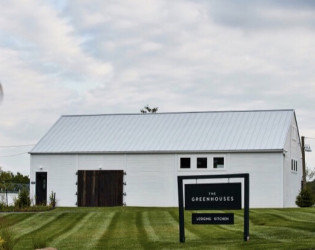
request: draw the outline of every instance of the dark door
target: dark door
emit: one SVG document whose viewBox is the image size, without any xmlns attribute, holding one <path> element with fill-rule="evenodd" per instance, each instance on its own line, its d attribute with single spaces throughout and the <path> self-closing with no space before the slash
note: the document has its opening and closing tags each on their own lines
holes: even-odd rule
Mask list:
<svg viewBox="0 0 315 250">
<path fill-rule="evenodd" d="M 36 175 L 36 205 L 42 205 L 42 204 L 46 205 L 47 201 L 47 172 L 37 172 Z"/>
<path fill-rule="evenodd" d="M 78 172 L 78 206 L 122 206 L 123 200 L 123 170 L 82 170 Z"/>
</svg>

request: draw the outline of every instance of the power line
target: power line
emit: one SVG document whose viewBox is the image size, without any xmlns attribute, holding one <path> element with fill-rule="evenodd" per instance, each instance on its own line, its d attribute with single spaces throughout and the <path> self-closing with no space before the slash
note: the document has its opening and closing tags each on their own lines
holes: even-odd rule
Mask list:
<svg viewBox="0 0 315 250">
<path fill-rule="evenodd" d="M 0 157 L 12 157 L 21 155 L 29 153 L 27 152 L 22 152 L 24 153 L 20 153 L 8 155 L 0 155 Z"/>
<path fill-rule="evenodd" d="M 0 146 L 0 148 L 13 148 L 20 147 L 33 146 L 37 144 L 26 144 L 24 145 L 16 145 L 4 146 Z"/>
</svg>

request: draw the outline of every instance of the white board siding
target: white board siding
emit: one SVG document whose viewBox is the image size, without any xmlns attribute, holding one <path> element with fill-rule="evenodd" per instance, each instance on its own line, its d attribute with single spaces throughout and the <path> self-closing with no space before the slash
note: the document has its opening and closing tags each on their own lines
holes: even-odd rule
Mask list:
<svg viewBox="0 0 315 250">
<path fill-rule="evenodd" d="M 291 122 L 291 126 L 288 132 L 288 135 L 286 140 L 284 150 L 285 148 L 284 160 L 283 158 L 284 164 L 284 168 L 283 173 L 284 177 L 284 207 L 296 207 L 295 201 L 301 187 L 302 176 L 303 172 L 302 167 L 302 156 L 301 147 L 296 121 L 294 117 L 293 117 Z M 291 159 L 297 160 L 297 171 L 291 171 Z"/>
<path fill-rule="evenodd" d="M 283 164 L 282 157 L 282 153 L 230 153 L 226 154 L 191 154 L 192 162 L 192 169 L 178 169 L 178 175 L 207 175 L 245 173 L 250 173 L 250 207 L 283 207 L 283 196 L 282 173 L 282 168 Z M 205 157 L 211 158 L 221 156 L 225 157 L 225 169 L 210 169 L 204 170 L 196 169 L 194 161 L 198 157 Z M 241 180 L 232 179 L 230 180 L 225 179 L 215 179 L 210 182 L 236 182 Z M 183 157 L 189 157 L 189 154 L 178 155 L 178 158 Z M 190 181 L 186 181 L 186 183 L 196 183 L 195 179 Z M 200 180 L 199 183 L 202 183 L 206 181 Z"/>
<path fill-rule="evenodd" d="M 78 155 L 78 169 L 81 170 L 122 170 L 127 173 L 124 177 L 125 186 L 123 187 L 126 194 L 123 198 L 124 203 L 129 206 L 166 206 L 170 204 L 169 200 L 173 198 L 171 197 L 165 200 L 164 193 L 168 193 L 175 188 L 170 186 L 176 185 L 176 180 L 173 175 L 169 171 L 174 167 L 173 160 L 174 156 L 170 155 L 130 155 L 116 154 L 114 155 Z"/>
<path fill-rule="evenodd" d="M 126 179 L 127 183 L 126 190 L 127 190 L 126 203 L 129 206 L 177 206 L 177 181 L 175 165 L 175 154 L 151 154 L 149 155 L 127 155 L 127 174 Z"/>
<path fill-rule="evenodd" d="M 103 170 L 126 170 L 125 161 L 125 155 L 121 154 L 113 155 L 107 155 L 89 154 L 85 154 L 83 155 L 78 155 L 78 170 L 98 170 L 102 169 Z"/>
<path fill-rule="evenodd" d="M 282 153 L 261 153 L 259 154 L 255 153 L 237 154 L 235 153 L 230 155 L 230 167 L 229 173 L 250 173 L 250 207 L 283 207 L 283 195 L 282 172 L 283 161 L 282 160 Z"/>
<path fill-rule="evenodd" d="M 31 181 L 36 181 L 36 172 L 47 172 L 47 199 L 49 203 L 49 196 L 52 191 L 56 193 L 57 206 L 69 206 L 71 207 L 76 206 L 77 199 L 76 195 L 77 189 L 76 183 L 77 179 L 76 170 L 76 155 L 37 155 L 31 157 Z M 31 193 L 31 197 L 35 202 L 35 184 L 31 184 L 30 193 Z"/>
<path fill-rule="evenodd" d="M 126 155 L 122 154 L 104 155 L 32 155 L 31 180 L 35 180 L 35 172 L 41 168 L 48 173 L 48 196 L 52 189 L 56 194 L 58 206 L 76 206 L 77 197 L 76 196 L 77 188 L 76 183 L 77 179 L 76 170 L 83 170 L 124 170 L 127 174 L 123 177 L 126 183 L 124 201 L 127 206 L 178 206 L 177 187 L 177 175 L 184 175 L 250 173 L 250 207 L 282 207 L 285 205 L 283 201 L 283 184 L 282 179 L 283 157 L 283 153 L 229 153 L 227 154 L 207 154 L 208 157 L 219 156 L 224 156 L 226 160 L 225 169 L 216 170 L 212 169 L 204 170 L 192 169 L 183 171 L 179 169 L 179 162 L 178 160 L 181 155 L 173 154 L 132 154 Z M 204 156 L 206 154 L 184 154 L 191 157 Z M 35 185 L 32 185 L 32 194 L 34 197 L 35 191 Z M 213 182 L 226 182 L 229 180 L 213 180 Z M 230 182 L 234 182 L 238 180 L 230 180 Z"/>
<path fill-rule="evenodd" d="M 123 187 L 126 194 L 123 201 L 129 206 L 175 206 L 174 200 L 177 201 L 177 190 L 174 155 L 98 155 L 31 155 L 31 181 L 35 181 L 36 177 L 35 173 L 40 171 L 47 172 L 47 187 L 48 197 L 52 190 L 56 192 L 57 202 L 57 206 L 76 206 L 77 199 L 76 195 L 77 189 L 76 183 L 77 179 L 76 171 L 80 170 L 111 170 L 122 170 L 128 173 L 123 177 L 127 185 Z M 35 198 L 35 185 L 31 185 L 31 197 Z"/>
</svg>

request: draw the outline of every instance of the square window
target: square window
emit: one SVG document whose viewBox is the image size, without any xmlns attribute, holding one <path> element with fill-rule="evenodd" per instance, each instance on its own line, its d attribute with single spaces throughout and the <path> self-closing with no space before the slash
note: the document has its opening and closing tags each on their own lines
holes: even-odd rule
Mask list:
<svg viewBox="0 0 315 250">
<path fill-rule="evenodd" d="M 190 168 L 190 158 L 180 158 L 180 168 Z"/>
<path fill-rule="evenodd" d="M 214 157 L 213 160 L 213 168 L 224 168 L 224 157 Z"/>
<path fill-rule="evenodd" d="M 197 168 L 207 168 L 207 158 L 206 157 L 204 158 L 197 158 Z"/>
</svg>

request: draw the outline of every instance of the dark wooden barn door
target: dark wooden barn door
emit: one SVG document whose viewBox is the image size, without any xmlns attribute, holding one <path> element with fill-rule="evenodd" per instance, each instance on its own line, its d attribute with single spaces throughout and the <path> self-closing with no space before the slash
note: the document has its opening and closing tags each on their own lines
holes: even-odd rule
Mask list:
<svg viewBox="0 0 315 250">
<path fill-rule="evenodd" d="M 46 205 L 47 201 L 47 172 L 36 172 L 36 195 L 35 193 L 36 201 L 36 205 Z"/>
<path fill-rule="evenodd" d="M 79 170 L 78 173 L 78 206 L 122 206 L 123 202 L 123 170 Z"/>
</svg>

